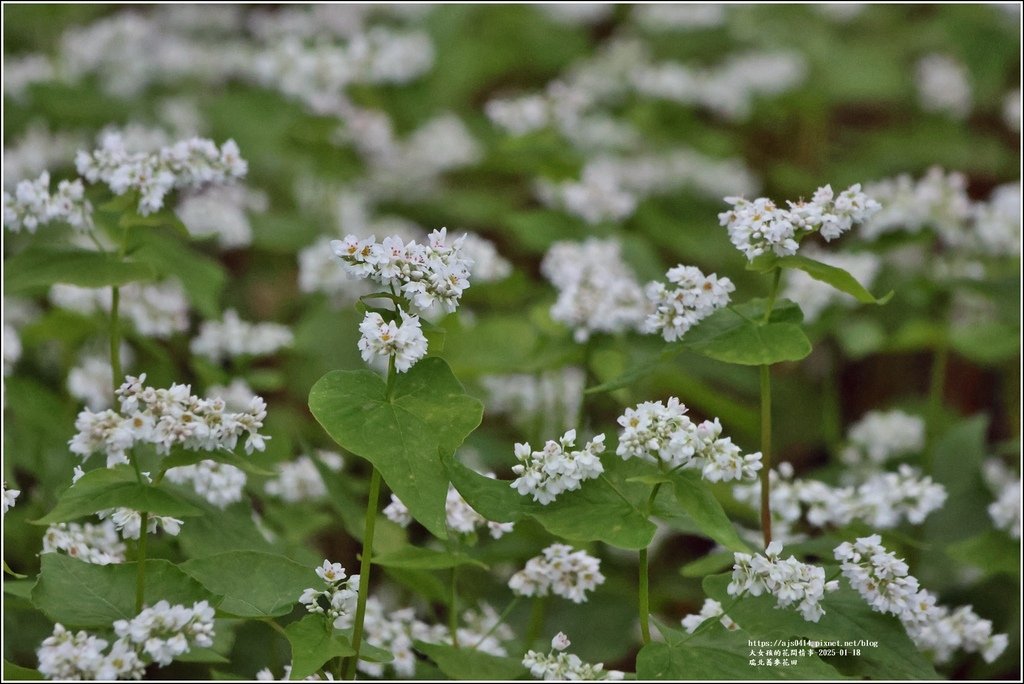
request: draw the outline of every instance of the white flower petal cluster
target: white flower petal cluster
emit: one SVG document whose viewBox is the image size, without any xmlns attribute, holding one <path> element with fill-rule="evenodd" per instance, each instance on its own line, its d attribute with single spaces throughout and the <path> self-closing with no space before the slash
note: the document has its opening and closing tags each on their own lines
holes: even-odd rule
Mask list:
<svg viewBox="0 0 1024 684">
<path fill-rule="evenodd" d="M 665 402 L 644 402 L 627 410 L 616 420 L 622 428 L 616 453 L 624 459 L 637 458 L 672 469 L 682 467 L 701 468 L 703 477 L 711 482 L 754 479 L 762 466 L 760 452 L 746 455 L 727 437 L 721 438 L 722 427 L 718 419 L 695 424 L 686 414 L 688 410 L 677 398 L 671 397 Z"/>
<path fill-rule="evenodd" d="M 122 508 L 102 510 L 97 512 L 97 516 L 102 520 L 110 519 L 116 529 L 124 539 L 139 539 L 141 531 L 141 512 L 128 508 Z M 168 535 L 175 536 L 179 534 L 183 521 L 169 516 L 162 516 L 151 514 L 148 516 L 147 529 L 149 533 L 156 534 L 161 527 Z"/>
<path fill-rule="evenodd" d="M 637 329 L 648 309 L 641 286 L 627 263 L 622 259 L 620 243 L 613 239 L 605 240 L 590 238 L 581 243 L 557 242 L 550 247 L 541 264 L 541 273 L 558 289 L 558 297 L 550 312 L 552 318 L 573 328 L 576 342 L 584 342 L 594 333 L 615 333 Z"/>
<path fill-rule="evenodd" d="M 616 670 L 605 671 L 602 663 L 594 664 L 585 663 L 577 655 L 564 652 L 572 643 L 564 633 L 560 632 L 552 639 L 550 651 L 546 654 L 530 650 L 523 656 L 522 665 L 528 669 L 534 678 L 549 681 L 589 681 L 608 680 L 615 681 L 624 679 L 624 673 Z"/>
<path fill-rule="evenodd" d="M 320 451 L 315 456 L 303 455 L 294 461 L 277 464 L 277 476 L 265 483 L 264 490 L 268 495 L 276 497 L 290 503 L 320 499 L 327 496 L 328 490 L 313 459 L 317 458 L 331 470 L 337 473 L 343 466 L 344 462 L 342 456 L 334 452 Z"/>
<path fill-rule="evenodd" d="M 987 201 L 975 203 L 971 209 L 972 240 L 978 251 L 987 255 L 1021 257 L 1021 186 L 1019 182 L 1001 185 L 995 188 Z"/>
<path fill-rule="evenodd" d="M 800 562 L 793 556 L 785 560 L 781 559 L 782 544 L 774 540 L 765 550 L 764 555 L 736 552 L 734 556 L 735 562 L 731 581 L 727 589 L 729 595 L 736 596 L 747 594 L 754 596 L 769 594 L 775 597 L 778 609 L 795 605 L 805 620 L 817 623 L 825 612 L 820 603 L 827 591 L 835 591 L 839 584 L 834 581 L 826 583 L 824 568 Z"/>
<path fill-rule="evenodd" d="M 234 466 L 209 459 L 205 459 L 195 464 L 170 468 L 165 474 L 167 481 L 180 485 L 191 485 L 196 494 L 218 508 L 225 508 L 231 504 L 242 500 L 247 477 L 244 471 Z"/>
<path fill-rule="evenodd" d="M 120 405 L 118 411 L 111 409 L 95 413 L 87 409 L 80 412 L 76 420 L 77 433 L 69 442 L 70 450 L 85 459 L 97 452 L 106 454 L 108 468 L 128 461 L 128 452 L 136 443 L 153 444 L 158 454 L 165 455 L 175 446 L 188 450 L 209 451 L 220 449 L 234 450 L 241 435 L 246 435 L 245 448 L 247 453 L 264 450 L 267 436 L 258 433 L 266 416 L 266 403 L 255 395 L 243 412 L 227 412 L 222 399 L 203 399 L 191 394 L 190 385 L 173 384 L 168 390 L 144 386 L 146 376 L 129 376 L 116 392 Z"/>
<path fill-rule="evenodd" d="M 252 244 L 253 232 L 247 213 L 251 212 L 260 213 L 265 211 L 268 203 L 265 195 L 238 185 L 211 185 L 198 190 L 183 193 L 174 211 L 192 235 L 200 237 L 215 237 L 218 245 L 223 249 L 237 249 Z"/>
<path fill-rule="evenodd" d="M 9 141 L 3 151 L 3 187 L 8 190 L 16 185 L 20 180 L 32 177 L 37 177 L 44 171 L 52 171 L 64 165 L 84 143 L 84 136 L 66 131 L 50 131 L 46 124 L 37 121 L 29 124 L 14 142 Z M 9 79 L 5 68 L 5 81 Z"/>
<path fill-rule="evenodd" d="M 596 478 L 605 471 L 599 457 L 605 448 L 603 434 L 598 435 L 579 450 L 575 449 L 576 433 L 574 429 L 566 432 L 558 441 L 548 440 L 541 451 L 533 451 L 529 443 L 516 443 L 514 450 L 518 463 L 511 468 L 517 478 L 509 485 L 524 496 L 531 495 L 534 500 L 544 505 L 551 503 L 561 492 L 578 490 L 583 481 Z"/>
<path fill-rule="evenodd" d="M 51 57 L 41 54 L 28 54 L 16 56 L 12 55 L 5 59 L 3 74 L 3 94 L 18 100 L 23 100 L 28 87 L 34 83 L 52 81 L 57 73 Z"/>
<path fill-rule="evenodd" d="M 114 402 L 114 390 L 111 385 L 112 371 L 107 353 L 86 353 L 80 358 L 79 363 L 68 371 L 66 385 L 69 394 L 83 403 L 92 411 L 97 412 L 112 406 Z M 128 367 L 134 362 L 134 352 L 127 344 L 122 342 L 120 352 L 122 367 Z"/>
<path fill-rule="evenodd" d="M 955 119 L 965 119 L 970 113 L 972 106 L 972 91 L 969 73 L 965 65 L 950 56 L 934 53 L 926 56 L 919 60 L 915 69 L 915 84 L 922 108 L 927 111 L 944 113 Z"/>
<path fill-rule="evenodd" d="M 326 589 L 306 588 L 298 599 L 299 603 L 303 604 L 309 613 L 322 614 L 332 621 L 333 628 L 342 630 L 350 628 L 353 624 L 358 598 L 360 575 L 347 576 L 345 569 L 340 563 L 333 563 L 325 559 L 321 567 L 316 568 L 316 574 L 326 584 Z"/>
<path fill-rule="evenodd" d="M 126 547 L 113 521 L 108 519 L 97 525 L 89 523 L 58 523 L 49 526 L 43 536 L 41 553 L 63 552 L 72 557 L 85 562 L 101 565 L 124 563 L 126 556 Z"/>
<path fill-rule="evenodd" d="M 699 613 L 685 616 L 681 621 L 682 627 L 689 633 L 694 633 L 699 626 L 709 619 L 718 618 L 723 626 L 728 630 L 733 631 L 741 627 L 727 615 L 725 615 L 723 608 L 720 602 L 710 598 L 706 598 Z"/>
<path fill-rule="evenodd" d="M 577 603 L 582 603 L 588 600 L 587 593 L 606 581 L 600 570 L 600 559 L 592 556 L 581 550 L 574 550 L 571 546 L 557 543 L 546 547 L 541 554 L 528 560 L 524 568 L 513 575 L 508 582 L 509 587 L 515 595 L 529 597 L 554 595 L 562 597 Z"/>
<path fill-rule="evenodd" d="M 7 486 L 6 481 L 3 481 L 2 490 L 2 510 L 2 514 L 6 514 L 7 511 L 15 506 L 17 497 L 20 495 L 21 491 L 14 489 L 8 489 Z"/>
<path fill-rule="evenodd" d="M 887 411 L 869 411 L 847 430 L 848 444 L 839 455 L 845 464 L 852 466 L 865 465 L 877 467 L 894 458 L 918 453 L 924 448 L 925 434 L 925 424 L 923 418 L 896 409 Z"/>
<path fill-rule="evenodd" d="M 132 647 L 140 651 L 139 655 L 147 657 L 160 666 L 166 666 L 176 658 L 190 651 L 192 647 L 207 648 L 213 646 L 214 626 L 214 609 L 205 601 L 197 602 L 190 607 L 183 605 L 171 605 L 165 599 L 150 607 L 144 608 L 134 619 L 117 621 L 112 625 L 116 635 L 130 643 Z"/>
<path fill-rule="evenodd" d="M 141 336 L 163 339 L 169 338 L 175 333 L 187 331 L 189 326 L 189 303 L 183 288 L 177 279 L 169 279 L 155 284 L 131 283 L 120 287 L 119 317 L 123 320 L 129 321 Z M 99 311 L 110 312 L 112 304 L 111 288 L 89 288 L 57 283 L 50 288 L 49 299 L 55 306 L 85 315 Z"/>
<path fill-rule="evenodd" d="M 2 193 L 3 207 L 3 222 L 4 228 L 13 232 L 20 232 L 23 228 L 33 234 L 38 227 L 57 222 L 66 223 L 79 231 L 85 231 L 92 227 L 92 206 L 84 196 L 84 187 L 80 179 L 59 181 L 56 192 L 50 193 L 50 172 L 44 171 L 34 180 L 22 180 L 16 185 L 13 195 L 6 191 Z"/>
<path fill-rule="evenodd" d="M 83 631 L 73 633 L 57 622 L 52 634 L 43 641 L 37 652 L 39 672 L 49 680 L 94 680 L 141 679 L 145 673 L 145 664 L 127 640 L 118 640 L 107 653 L 108 641 Z"/>
<path fill-rule="evenodd" d="M 718 215 L 720 225 L 727 228 L 732 244 L 750 260 L 767 253 L 783 256 L 796 254 L 802 237 L 816 232 L 829 242 L 852 228 L 855 223 L 864 223 L 881 209 L 880 203 L 862 191 L 859 182 L 836 195 L 830 185 L 819 187 L 809 201 L 788 202 L 789 208 L 785 209 L 764 197 L 749 201 L 741 197 L 726 197 L 725 201 L 733 208 Z"/>
<path fill-rule="evenodd" d="M 804 321 L 808 323 L 817 320 L 826 309 L 835 304 L 851 306 L 856 304 L 856 299 L 824 282 L 815 279 L 803 271 L 796 269 L 786 269 L 784 277 L 784 285 L 780 296 L 797 303 L 804 315 Z M 856 280 L 869 289 L 882 266 L 878 255 L 867 251 L 855 252 L 830 252 L 808 244 L 803 251 L 804 256 L 849 272 Z"/>
<path fill-rule="evenodd" d="M 512 264 L 499 253 L 494 243 L 475 233 L 466 233 L 462 246 L 463 257 L 471 262 L 470 275 L 474 282 L 493 282 L 502 280 L 512 274 Z"/>
<path fill-rule="evenodd" d="M 464 236 L 449 244 L 447 238 L 447 228 L 430 232 L 427 245 L 411 241 L 407 243 L 396 237 L 389 237 L 378 243 L 373 236 L 362 240 L 351 234 L 343 240 L 331 241 L 333 252 L 340 258 L 343 269 L 354 278 L 368 278 L 386 288 L 395 288 L 411 301 L 414 306 L 423 311 L 429 311 L 436 305 L 449 313 L 454 312 L 463 293 L 469 286 L 471 262 L 462 252 Z"/>
<path fill-rule="evenodd" d="M 655 281 L 648 283 L 645 289 L 645 295 L 653 311 L 647 315 L 639 329 L 645 333 L 660 333 L 667 342 L 679 340 L 692 327 L 718 309 L 727 306 L 735 287 L 728 277 L 719 278 L 715 273 L 707 276 L 696 267 L 680 265 L 666 272 L 667 281 L 677 286 L 671 289 L 663 283 Z"/>
<path fill-rule="evenodd" d="M 241 158 L 239 148 L 233 140 L 228 140 L 219 148 L 212 140 L 200 138 L 183 140 L 152 153 L 130 151 L 117 136 L 105 137 L 103 146 L 91 152 L 79 151 L 75 160 L 77 172 L 90 183 L 103 182 L 117 196 L 130 191 L 138 192 L 140 197 L 137 209 L 140 215 L 149 215 L 163 208 L 166 195 L 174 190 L 199 188 L 207 185 L 229 183 L 244 177 L 247 172 L 247 162 Z"/>
<path fill-rule="evenodd" d="M 2 351 L 3 367 L 3 376 L 6 377 L 12 373 L 16 364 L 21 357 L 22 349 L 21 341 L 16 328 L 5 321 L 3 325 Z"/>
<path fill-rule="evenodd" d="M 937 604 L 937 597 L 926 590 L 920 588 L 917 578 L 909 574 L 909 566 L 883 546 L 879 534 L 842 543 L 834 551 L 835 558 L 841 562 L 842 573 L 873 610 L 894 615 L 902 622 L 908 634 L 920 650 L 930 652 L 937 662 L 947 662 L 956 650 L 981 653 L 986 662 L 993 662 L 1007 647 L 1008 639 L 1006 634 L 992 634 L 992 622 L 981 619 L 969 605 L 952 610 Z"/>
<path fill-rule="evenodd" d="M 299 269 L 298 274 L 299 290 L 305 293 L 321 292 L 329 297 L 331 302 L 339 309 L 350 306 L 363 296 L 373 292 L 372 282 L 365 280 L 354 280 L 343 270 L 338 268 L 337 261 L 331 247 L 332 238 L 324 237 L 299 251 L 298 258 Z"/>
<path fill-rule="evenodd" d="M 718 4 L 654 4 L 652 5 L 636 5 L 632 7 L 631 18 L 646 30 L 653 32 L 680 31 L 688 31 L 713 28 L 721 26 L 726 22 L 727 6 Z"/>
<path fill-rule="evenodd" d="M 464 498 L 453 485 L 449 484 L 445 507 L 447 529 L 466 535 L 472 534 L 480 527 L 486 527 L 491 537 L 497 539 L 514 530 L 514 523 L 501 523 L 487 520 L 469 505 Z M 390 520 L 404 528 L 411 524 L 412 518 L 408 509 L 398 497 L 392 493 L 390 503 L 383 510 L 384 515 Z M 484 473 L 486 477 L 493 479 L 497 477 L 492 473 Z"/>
<path fill-rule="evenodd" d="M 983 472 L 986 482 L 997 498 L 986 509 L 995 527 L 1005 531 L 1013 538 L 1019 540 L 1021 536 L 1021 478 L 997 459 L 987 459 L 983 466 Z"/>
<path fill-rule="evenodd" d="M 368 312 L 359 326 L 361 336 L 357 344 L 364 362 L 371 363 L 379 359 L 387 359 L 393 356 L 395 361 L 395 370 L 400 373 L 406 372 L 428 353 L 428 342 L 422 330 L 418 316 L 408 314 L 399 307 L 398 312 L 401 319 L 401 325 L 394 320 L 386 322 L 380 314 L 375 312 Z"/>
<path fill-rule="evenodd" d="M 504 414 L 521 430 L 538 430 L 539 434 L 559 433 L 571 428 L 577 421 L 586 378 L 582 368 L 569 366 L 561 369 L 548 370 L 536 375 L 529 374 L 492 375 L 481 377 L 480 382 L 486 393 L 487 414 Z"/>
<path fill-rule="evenodd" d="M 932 167 L 918 181 L 908 174 L 902 174 L 892 178 L 866 184 L 865 192 L 879 202 L 882 208 L 862 224 L 858 232 L 864 239 L 873 240 L 886 233 L 898 231 L 917 233 L 927 227 L 933 228 L 945 243 L 954 246 L 963 243 L 966 224 L 971 214 L 972 204 L 967 194 L 967 180 L 964 174 L 957 172 L 946 172 L 939 167 Z"/>
<path fill-rule="evenodd" d="M 197 336 L 189 343 L 192 353 L 206 358 L 215 363 L 219 363 L 229 359 L 245 356 L 259 357 L 272 355 L 280 350 L 291 346 L 294 341 L 294 335 L 288 327 L 280 324 L 267 322 L 253 323 L 242 320 L 234 309 L 229 309 L 224 312 L 222 321 L 204 321 Z"/>
</svg>

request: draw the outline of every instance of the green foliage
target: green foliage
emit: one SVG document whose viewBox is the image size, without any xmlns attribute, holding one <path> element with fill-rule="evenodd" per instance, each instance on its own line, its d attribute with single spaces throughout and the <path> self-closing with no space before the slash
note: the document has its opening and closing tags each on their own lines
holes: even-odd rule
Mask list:
<svg viewBox="0 0 1024 684">
<path fill-rule="evenodd" d="M 303 679 L 321 669 L 323 665 L 333 658 L 353 656 L 355 652 L 347 638 L 336 633 L 328 620 L 322 615 L 311 614 L 289 625 L 284 629 L 292 650 L 292 667 L 290 679 L 295 680 Z"/>
<path fill-rule="evenodd" d="M 475 650 L 473 644 L 467 644 L 459 649 L 449 645 L 416 642 L 415 647 L 436 663 L 442 672 L 449 677 L 456 680 L 479 680 L 484 681 L 522 679 L 525 673 L 525 669 L 519 660 L 515 658 L 497 656 Z"/>
<path fill-rule="evenodd" d="M 151 280 L 157 275 L 147 262 L 123 260 L 111 254 L 78 248 L 39 245 L 31 247 L 20 253 L 4 259 L 4 290 L 9 294 L 32 292 L 57 283 L 61 283 L 93 288 L 122 285 L 137 281 Z"/>
<path fill-rule="evenodd" d="M 236 551 L 188 560 L 180 565 L 180 569 L 223 598 L 218 608 L 224 613 L 237 617 L 260 619 L 290 614 L 305 589 L 318 583 L 319 579 L 311 569 L 283 556 L 257 551 Z"/>
<path fill-rule="evenodd" d="M 379 555 L 373 556 L 373 562 L 384 567 L 397 568 L 411 570 L 434 570 L 452 568 L 467 565 L 473 565 L 487 570 L 487 565 L 462 553 L 456 552 L 451 552 L 412 546 L 407 546 L 402 548 Z"/>
</svg>

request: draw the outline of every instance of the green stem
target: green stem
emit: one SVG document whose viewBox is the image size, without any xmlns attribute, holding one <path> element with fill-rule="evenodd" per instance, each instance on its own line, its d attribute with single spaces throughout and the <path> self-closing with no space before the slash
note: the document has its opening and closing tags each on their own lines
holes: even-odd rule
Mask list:
<svg viewBox="0 0 1024 684">
<path fill-rule="evenodd" d="M 507 605 L 493 625 L 487 631 L 472 647 L 473 650 L 478 649 L 483 642 L 495 632 L 500 625 L 504 623 L 511 612 L 521 599 L 518 595 L 513 597 L 512 601 Z"/>
<path fill-rule="evenodd" d="M 136 596 L 135 605 L 136 613 L 141 612 L 144 604 L 145 584 L 145 568 L 147 547 L 148 531 L 148 512 L 141 512 L 141 524 L 137 558 Z"/>
<path fill-rule="evenodd" d="M 539 637 L 543 629 L 545 621 L 545 612 L 547 601 L 547 596 L 540 596 L 533 599 L 529 624 L 527 630 L 525 648 L 529 650 Z"/>
<path fill-rule="evenodd" d="M 372 471 L 368 503 L 367 505 L 360 570 L 360 576 L 356 615 L 351 645 L 356 653 L 347 660 L 344 673 L 345 679 L 354 679 L 362 641 L 366 602 L 369 591 L 373 541 L 381 484 L 381 477 L 379 471 L 374 467 Z M 394 373 L 388 373 L 390 378 Z"/>
<path fill-rule="evenodd" d="M 454 648 L 458 649 L 459 645 L 457 633 L 458 625 L 457 590 L 457 566 L 452 568 L 451 572 L 450 595 L 450 602 L 448 611 L 449 627 Z"/>
<path fill-rule="evenodd" d="M 770 499 L 770 470 L 772 466 L 771 447 L 772 447 L 771 410 L 770 365 L 761 365 L 760 370 L 761 439 L 762 467 L 760 471 L 761 492 L 760 511 L 760 516 L 764 542 L 766 548 L 772 542 Z"/>
<path fill-rule="evenodd" d="M 765 313 L 763 321 L 766 323 L 769 322 L 771 315 L 777 296 L 782 272 L 781 268 L 775 268 L 772 272 L 772 279 L 767 300 Z"/>
</svg>

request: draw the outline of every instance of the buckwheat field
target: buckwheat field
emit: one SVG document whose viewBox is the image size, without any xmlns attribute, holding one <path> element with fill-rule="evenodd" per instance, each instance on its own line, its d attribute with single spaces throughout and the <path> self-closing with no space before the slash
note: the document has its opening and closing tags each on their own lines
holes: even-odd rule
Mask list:
<svg viewBox="0 0 1024 684">
<path fill-rule="evenodd" d="M 1019 3 L 959 5 L 778 4 L 288 5 L 4 5 L 3 10 L 3 673 L 4 680 L 527 680 L 1020 679 L 1021 12 Z"/>
</svg>

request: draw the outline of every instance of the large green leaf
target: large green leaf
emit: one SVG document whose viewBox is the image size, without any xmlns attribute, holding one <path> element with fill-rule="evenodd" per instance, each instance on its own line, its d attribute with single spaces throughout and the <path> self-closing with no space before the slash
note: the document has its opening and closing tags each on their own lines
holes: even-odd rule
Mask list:
<svg viewBox="0 0 1024 684">
<path fill-rule="evenodd" d="M 187 561 L 179 567 L 212 591 L 224 597 L 219 609 L 239 617 L 258 618 L 286 615 L 296 606 L 299 597 L 306 588 L 317 585 L 320 581 L 313 570 L 283 556 L 258 551 L 237 550 Z"/>
<path fill-rule="evenodd" d="M 764 320 L 764 300 L 754 300 L 740 305 L 719 309 L 686 333 L 681 343 L 686 349 L 723 362 L 745 365 L 767 365 L 787 361 L 797 361 L 807 356 L 811 350 L 811 345 L 799 324 L 802 317 L 791 302 L 783 301 L 774 308 L 768 321 Z"/>
<path fill-rule="evenodd" d="M 139 482 L 134 471 L 128 465 L 111 469 L 102 468 L 90 471 L 62 494 L 56 507 L 46 515 L 32 522 L 43 525 L 73 520 L 103 510 L 122 507 L 163 516 L 182 517 L 201 515 L 202 511 L 174 494 L 149 484 Z"/>
<path fill-rule="evenodd" d="M 438 456 L 452 454 L 470 432 L 478 426 L 482 417 L 482 404 L 466 394 L 446 363 L 440 358 L 426 358 L 398 377 L 390 396 L 383 378 L 370 371 L 334 371 L 322 377 L 310 390 L 309 405 L 314 416 L 337 443 L 349 451 L 369 460 L 379 471 L 387 484 L 409 509 L 411 515 L 436 536 L 446 539 L 445 503 L 449 482 Z"/>
<path fill-rule="evenodd" d="M 3 681 L 26 681 L 45 680 L 45 677 L 37 670 L 23 667 L 10 662 L 4 658 L 3 663 Z"/>
<path fill-rule="evenodd" d="M 692 470 L 682 470 L 672 474 L 673 489 L 677 503 L 693 520 L 702 533 L 725 547 L 734 551 L 749 552 L 750 548 L 739 536 L 732 523 L 698 471 Z"/>
<path fill-rule="evenodd" d="M 210 460 L 233 466 L 250 474 L 264 476 L 273 476 L 277 474 L 260 467 L 248 459 L 225 449 L 220 449 L 212 451 L 194 451 L 176 448 L 171 453 L 160 461 L 160 466 L 164 469 L 193 465 L 205 460 Z"/>
<path fill-rule="evenodd" d="M 402 548 L 379 555 L 373 557 L 373 562 L 381 566 L 417 570 L 431 570 L 452 568 L 465 565 L 473 565 L 486 569 L 487 565 L 460 552 L 451 552 L 412 546 L 407 546 Z"/>
<path fill-rule="evenodd" d="M 778 267 L 791 268 L 803 271 L 813 278 L 830 285 L 834 288 L 852 296 L 861 303 L 884 305 L 891 299 L 894 294 L 892 290 L 878 299 L 873 295 L 846 270 L 800 255 L 791 255 L 765 260 L 759 260 L 753 270 L 763 270 Z"/>
<path fill-rule="evenodd" d="M 153 279 L 156 271 L 147 264 L 132 260 L 121 260 L 114 255 L 79 248 L 46 246 L 41 245 L 31 247 L 20 253 L 5 259 L 3 277 L 5 292 L 11 294 L 62 283 L 94 288 L 124 284 L 136 281 Z"/>
<path fill-rule="evenodd" d="M 110 565 L 90 564 L 59 553 L 42 554 L 40 575 L 32 592 L 32 603 L 50 619 L 70 627 L 108 629 L 115 620 L 135 618 L 135 592 L 138 566 L 135 562 Z M 206 600 L 216 607 L 221 599 L 169 561 L 158 559 L 145 561 L 145 604 L 150 606 L 163 599 L 173 604 L 190 605 L 197 601 Z"/>
<path fill-rule="evenodd" d="M 335 632 L 332 626 L 323 615 L 310 614 L 302 619 L 287 626 L 285 632 L 292 649 L 292 669 L 290 675 L 291 680 L 303 679 L 321 669 L 324 664 L 336 657 L 346 657 L 354 655 L 355 651 L 346 637 Z"/>
<path fill-rule="evenodd" d="M 435 644 L 417 641 L 415 647 L 434 661 L 445 675 L 455 680 L 474 680 L 483 681 L 519 679 L 526 674 L 526 670 L 519 659 L 488 654 L 473 649 L 474 643 L 466 644 L 459 648 L 444 644 Z"/>
</svg>

